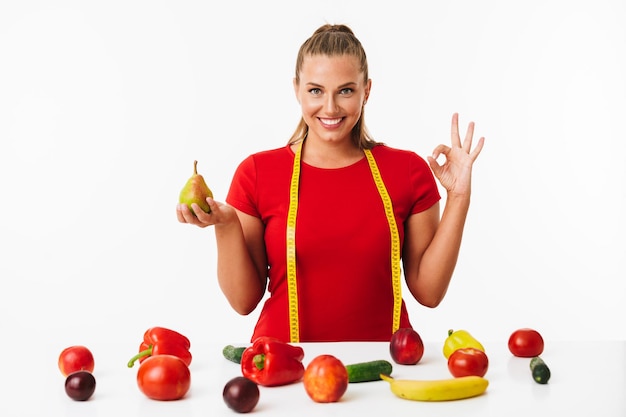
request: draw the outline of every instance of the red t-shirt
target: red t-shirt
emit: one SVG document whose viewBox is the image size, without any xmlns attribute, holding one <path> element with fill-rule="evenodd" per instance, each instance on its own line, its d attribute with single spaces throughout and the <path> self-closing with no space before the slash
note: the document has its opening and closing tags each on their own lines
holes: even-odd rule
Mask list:
<svg viewBox="0 0 626 417">
<path fill-rule="evenodd" d="M 300 341 L 389 341 L 392 333 L 393 304 L 390 233 L 384 206 L 365 157 L 352 165 L 336 169 L 321 169 L 302 162 L 301 166 L 296 231 L 296 254 Z M 286 263 L 286 227 L 294 154 L 288 145 L 277 149 L 257 153 L 246 158 L 237 169 L 226 199 L 227 203 L 243 212 L 261 219 L 265 226 L 265 240 L 269 270 L 268 298 L 265 302 L 251 340 L 263 334 L 289 341 L 289 323 Z M 439 201 L 440 195 L 430 168 L 424 160 L 415 153 L 381 145 L 373 148 L 372 152 L 393 205 L 400 241 L 404 239 L 404 224 L 410 215 L 426 210 Z M 412 326 L 403 301 L 400 327 Z"/>
</svg>

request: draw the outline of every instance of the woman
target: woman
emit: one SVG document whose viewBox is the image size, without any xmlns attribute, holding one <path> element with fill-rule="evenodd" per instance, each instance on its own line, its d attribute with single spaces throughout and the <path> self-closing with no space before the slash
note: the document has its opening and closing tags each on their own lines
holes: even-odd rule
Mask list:
<svg viewBox="0 0 626 417">
<path fill-rule="evenodd" d="M 470 201 L 472 167 L 483 146 L 483 137 L 471 150 L 474 125 L 470 122 L 464 141 L 459 138 L 457 114 L 452 117 L 452 146 L 438 145 L 427 161 L 412 152 L 392 148 L 371 138 L 364 123 L 363 112 L 371 89 L 366 56 L 362 46 L 349 27 L 342 25 L 323 25 L 301 47 L 297 58 L 294 91 L 302 110 L 302 120 L 286 146 L 254 154 L 245 159 L 236 170 L 225 204 L 207 198 L 211 211 L 209 215 L 194 207 L 197 217 L 184 205 L 177 205 L 178 221 L 203 227 L 214 225 L 218 254 L 218 281 L 231 306 L 240 314 L 250 314 L 264 297 L 266 285 L 271 296 L 265 302 L 251 339 L 266 335 L 293 342 L 328 341 L 388 341 L 396 329 L 412 326 L 400 291 L 401 265 L 410 294 L 422 305 L 436 307 L 446 294 L 457 260 Z M 440 218 L 440 199 L 434 175 L 447 191 L 446 205 Z M 436 161 L 440 155 L 446 156 L 443 165 Z"/>
</svg>

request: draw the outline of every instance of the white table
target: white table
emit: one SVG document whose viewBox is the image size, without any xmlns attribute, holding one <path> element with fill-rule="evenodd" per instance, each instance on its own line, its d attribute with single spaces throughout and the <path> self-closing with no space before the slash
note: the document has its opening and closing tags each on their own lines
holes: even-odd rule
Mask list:
<svg viewBox="0 0 626 417">
<path fill-rule="evenodd" d="M 626 341 L 578 342 L 547 342 L 543 357 L 553 373 L 548 385 L 539 385 L 532 380 L 528 359 L 512 357 L 504 341 L 493 343 L 483 343 L 491 362 L 486 377 L 490 382 L 487 392 L 479 397 L 448 402 L 429 403 L 404 400 L 394 396 L 385 381 L 351 384 L 339 403 L 322 404 L 313 402 L 307 395 L 301 383 L 278 387 L 260 387 L 260 402 L 250 415 L 285 416 L 379 415 L 434 416 L 547 416 L 562 415 L 620 417 L 626 416 Z M 226 344 L 245 345 L 230 342 L 200 345 L 192 345 L 193 361 L 190 367 L 192 378 L 191 388 L 186 397 L 179 401 L 163 402 L 147 399 L 137 388 L 135 378 L 137 367 L 128 369 L 125 365 L 135 348 L 135 344 L 121 345 L 113 342 L 93 349 L 96 360 L 97 391 L 87 402 L 77 402 L 67 398 L 63 387 L 64 379 L 56 365 L 57 352 L 37 352 L 35 347 L 24 347 L 24 356 L 6 361 L 2 369 L 0 392 L 0 416 L 78 416 L 83 417 L 138 416 L 149 417 L 172 416 L 237 416 L 222 400 L 222 390 L 227 381 L 240 374 L 239 366 L 223 358 L 221 351 Z M 305 351 L 305 364 L 319 354 L 333 354 L 346 364 L 378 359 L 390 360 L 388 343 L 314 343 L 302 345 Z M 392 377 L 415 379 L 434 379 L 451 377 L 441 350 L 442 343 L 427 342 L 423 359 L 415 366 L 394 365 Z"/>
</svg>

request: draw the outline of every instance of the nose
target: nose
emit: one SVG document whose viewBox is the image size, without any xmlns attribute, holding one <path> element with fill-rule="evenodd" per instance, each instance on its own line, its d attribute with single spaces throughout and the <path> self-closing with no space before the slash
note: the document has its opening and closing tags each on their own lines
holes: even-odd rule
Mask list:
<svg viewBox="0 0 626 417">
<path fill-rule="evenodd" d="M 329 114 L 333 114 L 337 112 L 338 110 L 338 106 L 337 101 L 334 95 L 332 94 L 328 94 L 325 99 L 324 106 L 324 110 Z"/>
</svg>

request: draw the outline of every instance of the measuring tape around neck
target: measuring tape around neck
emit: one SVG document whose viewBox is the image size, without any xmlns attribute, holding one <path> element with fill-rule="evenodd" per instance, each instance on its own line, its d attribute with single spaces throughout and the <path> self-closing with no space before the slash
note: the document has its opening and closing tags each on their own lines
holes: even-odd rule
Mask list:
<svg viewBox="0 0 626 417">
<path fill-rule="evenodd" d="M 298 304 L 297 293 L 296 269 L 295 235 L 296 221 L 296 217 L 298 205 L 300 167 L 302 142 L 299 143 L 295 154 L 290 189 L 290 193 L 289 208 L 287 220 L 286 246 L 287 250 L 287 268 L 288 290 L 289 312 L 290 341 L 294 343 L 299 342 Z"/>
<path fill-rule="evenodd" d="M 299 183 L 301 160 L 301 154 L 303 141 L 301 141 L 296 150 L 293 165 L 292 177 L 290 185 L 290 195 L 286 237 L 289 316 L 290 340 L 294 344 L 300 342 L 296 269 L 296 253 L 295 240 L 296 218 L 298 205 Z M 394 303 L 393 308 L 392 335 L 399 327 L 402 301 L 401 288 L 400 241 L 391 199 L 385 186 L 374 158 L 370 150 L 364 149 L 372 175 L 383 203 L 391 235 L 391 253 L 392 283 Z"/>
</svg>

